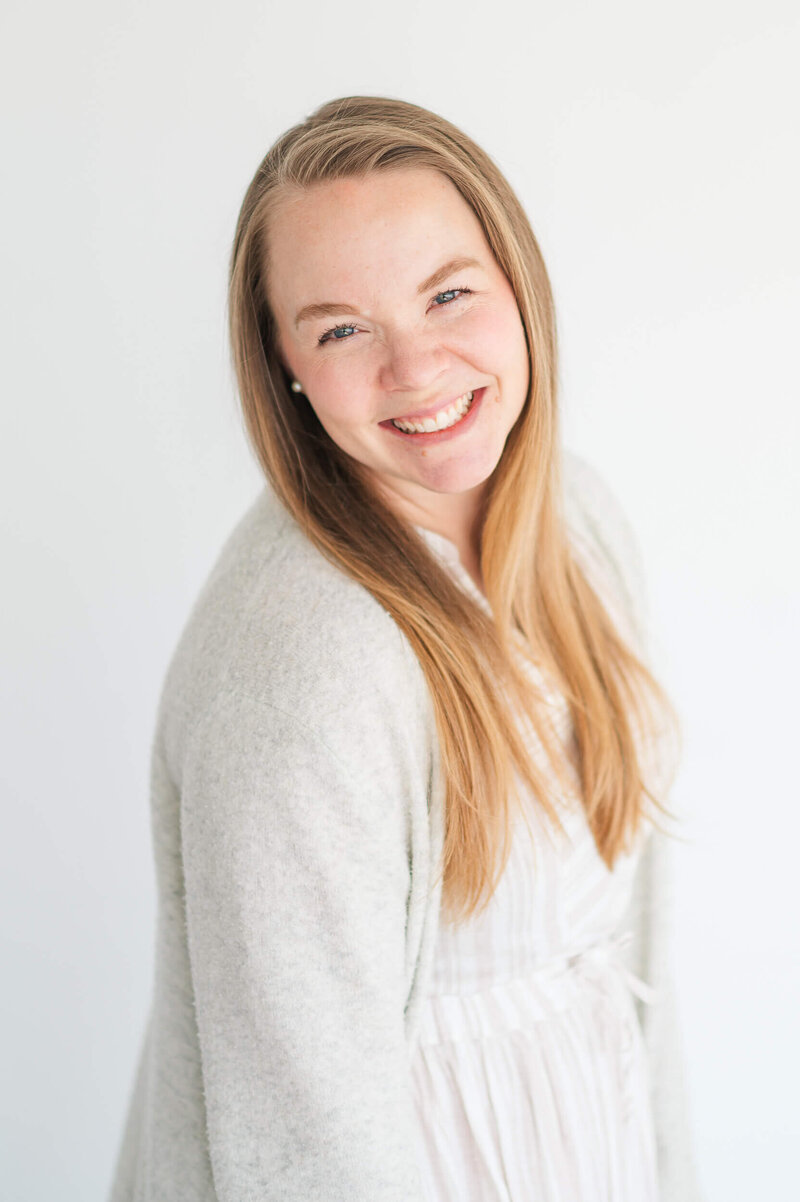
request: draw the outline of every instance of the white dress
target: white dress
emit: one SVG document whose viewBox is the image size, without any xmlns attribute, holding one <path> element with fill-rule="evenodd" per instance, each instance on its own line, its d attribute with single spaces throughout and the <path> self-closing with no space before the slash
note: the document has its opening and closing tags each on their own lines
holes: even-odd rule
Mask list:
<svg viewBox="0 0 800 1202">
<path fill-rule="evenodd" d="M 656 1156 L 646 1055 L 633 995 L 652 1001 L 652 989 L 625 968 L 620 952 L 627 935 L 620 927 L 630 895 L 636 861 L 651 827 L 644 822 L 635 848 L 609 871 L 598 853 L 582 808 L 575 799 L 559 799 L 565 837 L 529 797 L 524 801 L 536 844 L 518 815 L 509 861 L 485 913 L 454 929 L 441 924 L 429 994 L 423 1005 L 418 1038 L 410 1053 L 417 1120 L 417 1149 L 425 1202 L 657 1202 Z M 488 604 L 461 564 L 456 546 L 445 537 L 417 527 L 432 549 L 488 612 Z M 563 738 L 571 730 L 568 710 L 560 695 L 548 692 Z"/>
</svg>

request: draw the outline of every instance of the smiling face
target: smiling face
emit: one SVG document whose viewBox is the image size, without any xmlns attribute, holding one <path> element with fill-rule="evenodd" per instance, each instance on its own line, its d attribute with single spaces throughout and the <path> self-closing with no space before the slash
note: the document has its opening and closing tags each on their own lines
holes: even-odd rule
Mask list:
<svg viewBox="0 0 800 1202">
<path fill-rule="evenodd" d="M 362 466 L 392 508 L 406 518 L 457 536 L 457 526 L 472 519 L 526 399 L 529 383 L 529 361 L 523 325 L 512 288 L 495 260 L 477 218 L 449 179 L 431 168 L 398 168 L 314 185 L 307 189 L 285 188 L 272 212 L 267 233 L 269 300 L 276 324 L 280 354 L 331 439 Z"/>
</svg>

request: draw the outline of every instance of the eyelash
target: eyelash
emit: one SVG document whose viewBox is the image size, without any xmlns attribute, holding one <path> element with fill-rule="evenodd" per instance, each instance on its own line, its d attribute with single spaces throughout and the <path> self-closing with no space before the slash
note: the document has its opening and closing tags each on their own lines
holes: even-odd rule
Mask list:
<svg viewBox="0 0 800 1202">
<path fill-rule="evenodd" d="M 318 345 L 325 345 L 332 339 L 340 342 L 347 341 L 352 335 L 345 338 L 341 338 L 337 339 L 333 338 L 337 330 L 354 330 L 355 326 L 348 324 L 341 324 L 326 331 L 318 338 Z M 436 294 L 436 297 L 445 296 L 456 293 L 466 295 L 471 294 L 472 290 L 466 287 L 455 287 L 443 291 Z M 452 303 L 457 297 L 453 297 L 451 300 L 444 303 L 446 304 L 435 306 L 441 308 Z"/>
</svg>

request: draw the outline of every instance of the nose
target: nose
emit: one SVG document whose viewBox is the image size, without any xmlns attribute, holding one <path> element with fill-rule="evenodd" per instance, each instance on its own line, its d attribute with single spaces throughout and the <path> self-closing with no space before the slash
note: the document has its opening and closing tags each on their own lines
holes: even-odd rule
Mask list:
<svg viewBox="0 0 800 1202">
<path fill-rule="evenodd" d="M 385 391 L 427 392 L 447 370 L 448 356 L 435 331 L 418 330 L 395 332 L 388 336 L 385 345 L 385 354 L 380 370 L 380 387 Z"/>
</svg>

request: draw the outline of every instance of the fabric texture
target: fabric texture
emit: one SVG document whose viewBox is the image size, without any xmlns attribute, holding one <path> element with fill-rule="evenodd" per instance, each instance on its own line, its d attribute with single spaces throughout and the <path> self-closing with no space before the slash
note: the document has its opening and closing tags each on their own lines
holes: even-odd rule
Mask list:
<svg viewBox="0 0 800 1202">
<path fill-rule="evenodd" d="M 436 879 L 444 832 L 444 786 L 430 696 L 415 654 L 395 623 L 371 595 L 323 557 L 265 487 L 232 531 L 195 603 L 166 672 L 153 739 L 150 800 L 158 903 L 153 990 L 110 1193 L 110 1202 L 424 1202 L 411 1057 L 428 1017 L 442 891 Z M 694 1170 L 669 959 L 669 840 L 655 830 L 638 860 L 621 929 L 632 932 L 624 954 L 627 969 L 652 986 L 655 1000 L 635 1003 L 648 1063 L 661 1202 L 692 1202 L 699 1197 Z M 564 455 L 564 500 L 576 551 L 637 627 L 642 625 L 641 577 L 630 529 L 598 474 L 575 455 Z"/>
<path fill-rule="evenodd" d="M 602 860 L 585 816 L 578 774 L 570 762 L 566 786 L 558 783 L 530 723 L 520 722 L 528 747 L 549 785 L 549 798 L 558 810 L 561 829 L 548 818 L 527 785 L 518 780 L 524 810 L 516 815 L 509 859 L 490 902 L 482 912 L 454 927 L 441 923 L 412 1060 L 412 1080 L 417 1114 L 418 1158 L 426 1202 L 658 1202 L 657 1167 L 646 1050 L 635 1008 L 635 997 L 649 1004 L 654 992 L 625 967 L 623 953 L 633 933 L 619 929 L 629 905 L 638 858 L 653 826 L 646 819 L 631 850 L 617 858 L 612 872 Z M 573 731 L 572 716 L 563 695 L 549 687 L 531 658 L 520 654 L 519 665 L 543 700 L 565 753 Z M 490 605 L 462 565 L 456 545 L 418 525 L 418 533 L 465 592 L 490 616 Z"/>
</svg>

